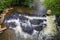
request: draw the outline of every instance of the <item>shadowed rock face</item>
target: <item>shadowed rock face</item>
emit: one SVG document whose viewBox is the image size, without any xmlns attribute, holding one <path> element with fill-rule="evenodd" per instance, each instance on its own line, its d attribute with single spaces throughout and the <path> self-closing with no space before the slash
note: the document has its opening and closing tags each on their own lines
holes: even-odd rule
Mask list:
<svg viewBox="0 0 60 40">
<path fill-rule="evenodd" d="M 9 15 L 9 16 L 5 17 L 4 22 L 6 25 L 8 29 L 13 29 L 15 31 L 15 34 L 16 34 L 16 40 L 18 40 L 18 37 L 20 37 L 20 38 L 25 38 L 26 39 L 25 37 L 29 38 L 29 37 L 33 39 L 38 37 L 40 31 L 43 30 L 43 25 L 45 25 L 46 26 L 46 24 L 44 24 L 44 21 L 46 21 L 45 19 L 42 20 L 42 19 L 40 19 L 38 18 L 38 19 L 35 18 L 35 19 L 33 18 L 33 19 L 29 19 L 29 17 L 24 17 L 28 15 L 19 14 L 18 12 L 16 12 Z M 35 36 L 35 37 L 32 37 Z M 32 17 L 31 17 L 32 18 Z M 22 37 L 23 36 L 23 37 Z M 20 40 L 20 39 L 19 40 Z"/>
<path fill-rule="evenodd" d="M 32 21 L 31 19 L 31 24 L 38 25 L 44 21 L 42 20 L 36 19 L 38 20 L 34 19 Z"/>
</svg>

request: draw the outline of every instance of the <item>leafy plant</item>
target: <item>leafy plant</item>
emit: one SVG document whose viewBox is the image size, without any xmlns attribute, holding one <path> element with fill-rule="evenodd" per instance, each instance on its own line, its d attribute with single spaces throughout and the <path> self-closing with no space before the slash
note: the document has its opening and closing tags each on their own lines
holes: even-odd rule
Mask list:
<svg viewBox="0 0 60 40">
<path fill-rule="evenodd" d="M 3 11 L 4 9 L 5 8 L 11 6 L 11 4 L 12 0 L 0 0 L 0 11 Z"/>
<path fill-rule="evenodd" d="M 3 11 L 4 7 L 4 6 L 0 4 L 0 12 Z"/>
<path fill-rule="evenodd" d="M 13 0 L 2 0 L 3 3 L 5 7 L 9 7 L 11 5 L 12 1 Z"/>
<path fill-rule="evenodd" d="M 25 0 L 24 4 L 25 2 L 25 5 L 29 6 L 32 2 L 33 4 L 33 0 Z"/>
<path fill-rule="evenodd" d="M 31 2 L 32 4 L 33 0 L 0 0 L 0 11 L 7 7 L 14 6 L 21 6 L 19 5 L 29 6 Z"/>
<path fill-rule="evenodd" d="M 53 14 L 60 14 L 60 0 L 44 0 L 43 5 L 44 5 L 49 9 L 51 9 Z"/>
</svg>

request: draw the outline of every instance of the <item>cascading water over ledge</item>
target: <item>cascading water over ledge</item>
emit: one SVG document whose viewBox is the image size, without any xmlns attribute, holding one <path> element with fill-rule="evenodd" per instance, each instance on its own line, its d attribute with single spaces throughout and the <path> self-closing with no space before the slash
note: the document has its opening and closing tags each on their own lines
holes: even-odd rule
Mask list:
<svg viewBox="0 0 60 40">
<path fill-rule="evenodd" d="M 34 37 L 36 40 L 37 40 L 37 38 L 41 30 L 43 30 L 43 28 L 47 26 L 45 22 L 47 21 L 45 17 L 41 17 L 33 16 L 25 15 L 19 12 L 14 12 L 9 15 L 5 17 L 4 22 L 6 25 L 8 29 L 13 29 L 15 32 L 16 36 L 16 40 L 24 40 L 20 38 L 23 38 L 28 40 L 28 38 L 31 38 L 33 40 Z"/>
</svg>

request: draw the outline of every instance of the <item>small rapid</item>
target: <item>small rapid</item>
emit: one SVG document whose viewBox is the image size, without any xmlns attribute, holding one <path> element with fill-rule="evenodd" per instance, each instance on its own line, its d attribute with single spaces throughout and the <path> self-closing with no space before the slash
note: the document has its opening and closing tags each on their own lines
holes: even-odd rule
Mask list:
<svg viewBox="0 0 60 40">
<path fill-rule="evenodd" d="M 36 37 L 38 37 L 41 30 L 45 27 L 46 27 L 46 23 L 44 22 L 46 22 L 46 18 L 44 18 L 40 17 L 42 18 L 34 16 L 33 18 L 33 16 L 23 15 L 17 12 L 13 12 L 15 13 L 11 13 L 9 16 L 5 17 L 4 22 L 6 25 L 8 29 L 13 29 L 15 31 L 16 39 L 17 40 L 29 40 L 30 37 L 31 40 L 35 40 L 33 39 L 37 40 L 38 38 Z"/>
</svg>

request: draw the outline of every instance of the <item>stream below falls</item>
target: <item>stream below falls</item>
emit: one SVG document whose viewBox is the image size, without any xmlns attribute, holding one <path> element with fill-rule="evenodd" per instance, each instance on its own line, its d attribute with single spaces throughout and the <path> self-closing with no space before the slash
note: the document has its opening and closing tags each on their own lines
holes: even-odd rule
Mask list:
<svg viewBox="0 0 60 40">
<path fill-rule="evenodd" d="M 10 14 L 10 15 L 5 17 L 4 22 L 6 25 L 8 29 L 10 29 L 14 30 L 14 32 L 16 36 L 15 37 L 14 36 L 15 40 L 38 40 L 39 35 L 41 30 L 43 30 L 43 28 L 45 28 L 47 26 L 46 21 L 47 21 L 45 17 L 43 17 L 31 16 L 23 14 L 21 14 L 18 12 L 14 12 Z M 9 32 L 8 34 L 10 34 Z M 10 40 L 10 39 L 9 38 L 9 40 Z"/>
</svg>

